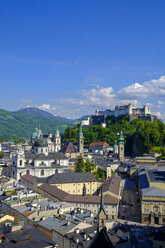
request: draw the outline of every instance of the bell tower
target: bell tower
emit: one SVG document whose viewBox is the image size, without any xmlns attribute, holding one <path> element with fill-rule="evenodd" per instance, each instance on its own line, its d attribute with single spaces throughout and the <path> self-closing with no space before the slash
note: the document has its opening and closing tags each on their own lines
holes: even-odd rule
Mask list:
<svg viewBox="0 0 165 248">
<path fill-rule="evenodd" d="M 80 123 L 79 134 L 78 145 L 80 154 L 83 154 L 84 140 L 82 129 L 82 122 Z"/>
<path fill-rule="evenodd" d="M 58 127 L 58 125 L 55 133 L 54 142 L 54 152 L 58 152 L 61 148 L 61 140 L 60 133 Z"/>
<path fill-rule="evenodd" d="M 104 209 L 104 198 L 102 190 L 101 191 L 101 195 L 100 208 L 98 214 L 98 234 L 102 229 L 103 228 L 106 226 L 106 213 Z"/>
<path fill-rule="evenodd" d="M 119 149 L 119 159 L 122 160 L 124 159 L 124 139 L 122 130 L 121 129 L 119 140 L 119 147 L 118 145 Z"/>
</svg>

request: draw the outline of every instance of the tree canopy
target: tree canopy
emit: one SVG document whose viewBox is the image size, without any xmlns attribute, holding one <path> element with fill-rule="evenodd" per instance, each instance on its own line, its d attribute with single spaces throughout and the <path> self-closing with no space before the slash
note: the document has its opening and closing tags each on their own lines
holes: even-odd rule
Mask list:
<svg viewBox="0 0 165 248">
<path fill-rule="evenodd" d="M 164 147 L 165 139 L 165 125 L 162 121 L 158 119 L 157 122 L 152 123 L 152 122 L 139 119 L 136 119 L 130 122 L 128 120 L 128 116 L 118 117 L 120 118 L 109 117 L 107 121 L 107 128 L 97 125 L 90 126 L 89 128 L 83 128 L 84 142 L 84 146 L 87 147 L 91 142 L 104 141 L 110 145 L 114 145 L 115 141 L 119 139 L 119 133 L 122 129 L 124 135 L 125 141 L 125 150 L 126 154 L 130 155 L 135 154 L 135 155 L 139 154 L 148 153 L 153 150 L 155 146 L 162 148 Z M 70 140 L 76 144 L 79 130 L 79 126 L 74 127 L 69 127 L 64 131 L 64 135 L 62 137 L 62 141 Z"/>
</svg>

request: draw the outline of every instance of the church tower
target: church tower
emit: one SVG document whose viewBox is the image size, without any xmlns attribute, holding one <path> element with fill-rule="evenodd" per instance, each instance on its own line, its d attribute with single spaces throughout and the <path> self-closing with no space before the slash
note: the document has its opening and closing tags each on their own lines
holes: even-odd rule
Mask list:
<svg viewBox="0 0 165 248">
<path fill-rule="evenodd" d="M 98 234 L 102 229 L 103 228 L 106 226 L 106 213 L 104 209 L 104 198 L 102 190 L 101 192 L 101 196 L 100 207 L 98 215 Z"/>
<path fill-rule="evenodd" d="M 58 127 L 58 125 L 55 133 L 54 142 L 54 152 L 58 152 L 61 148 L 61 140 L 60 133 Z"/>
<path fill-rule="evenodd" d="M 113 154 L 114 156 L 118 154 L 118 149 L 117 140 L 115 140 L 115 144 L 113 146 Z"/>
<path fill-rule="evenodd" d="M 79 132 L 79 136 L 78 145 L 80 154 L 83 154 L 84 140 L 82 129 L 82 121 L 80 124 Z"/>
<path fill-rule="evenodd" d="M 121 129 L 119 140 L 119 147 L 118 145 L 119 149 L 119 159 L 122 160 L 124 159 L 124 139 L 122 130 Z"/>
</svg>

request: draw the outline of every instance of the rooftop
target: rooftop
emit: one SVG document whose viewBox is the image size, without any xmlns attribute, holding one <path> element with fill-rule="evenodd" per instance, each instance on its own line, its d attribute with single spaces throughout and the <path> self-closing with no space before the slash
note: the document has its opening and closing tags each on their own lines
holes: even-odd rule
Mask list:
<svg viewBox="0 0 165 248">
<path fill-rule="evenodd" d="M 89 172 L 76 173 L 74 172 L 70 172 L 66 173 L 57 173 L 46 178 L 37 178 L 38 183 L 39 182 L 43 182 L 51 184 L 69 183 L 84 182 L 96 182 L 97 180 L 93 174 Z"/>
<path fill-rule="evenodd" d="M 121 177 L 117 175 L 112 175 L 112 177 L 106 181 L 102 188 L 102 191 L 105 192 L 109 191 L 117 195 L 119 194 L 120 185 L 121 179 Z"/>
<path fill-rule="evenodd" d="M 148 169 L 147 171 L 150 183 L 151 182 L 159 182 L 163 183 L 164 182 L 165 184 L 165 167 L 161 167 L 160 169 L 150 170 Z"/>
<path fill-rule="evenodd" d="M 98 141 L 100 142 L 93 142 L 88 145 L 90 146 L 109 146 L 109 144 L 108 143 L 103 141 Z"/>
<path fill-rule="evenodd" d="M 142 189 L 142 196 L 145 197 L 149 197 L 160 198 L 164 198 L 165 200 L 165 190 L 155 187 L 148 187 L 150 188 L 146 188 Z"/>
<path fill-rule="evenodd" d="M 73 145 L 71 141 L 66 141 L 64 145 L 62 147 L 60 151 L 60 152 L 65 153 L 78 153 L 78 149 Z"/>
</svg>

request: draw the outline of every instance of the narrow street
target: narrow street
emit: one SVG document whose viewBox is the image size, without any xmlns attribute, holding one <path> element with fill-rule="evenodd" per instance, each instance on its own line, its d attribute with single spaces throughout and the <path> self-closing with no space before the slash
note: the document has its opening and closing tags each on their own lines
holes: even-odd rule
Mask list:
<svg viewBox="0 0 165 248">
<path fill-rule="evenodd" d="M 122 199 L 119 206 L 119 219 L 123 219 L 127 221 L 141 222 L 140 221 L 140 203 L 138 199 L 139 198 L 136 189 L 134 181 L 133 181 L 128 178 L 126 178 L 125 181 L 125 185 L 123 191 L 121 192 L 122 198 Z"/>
</svg>

